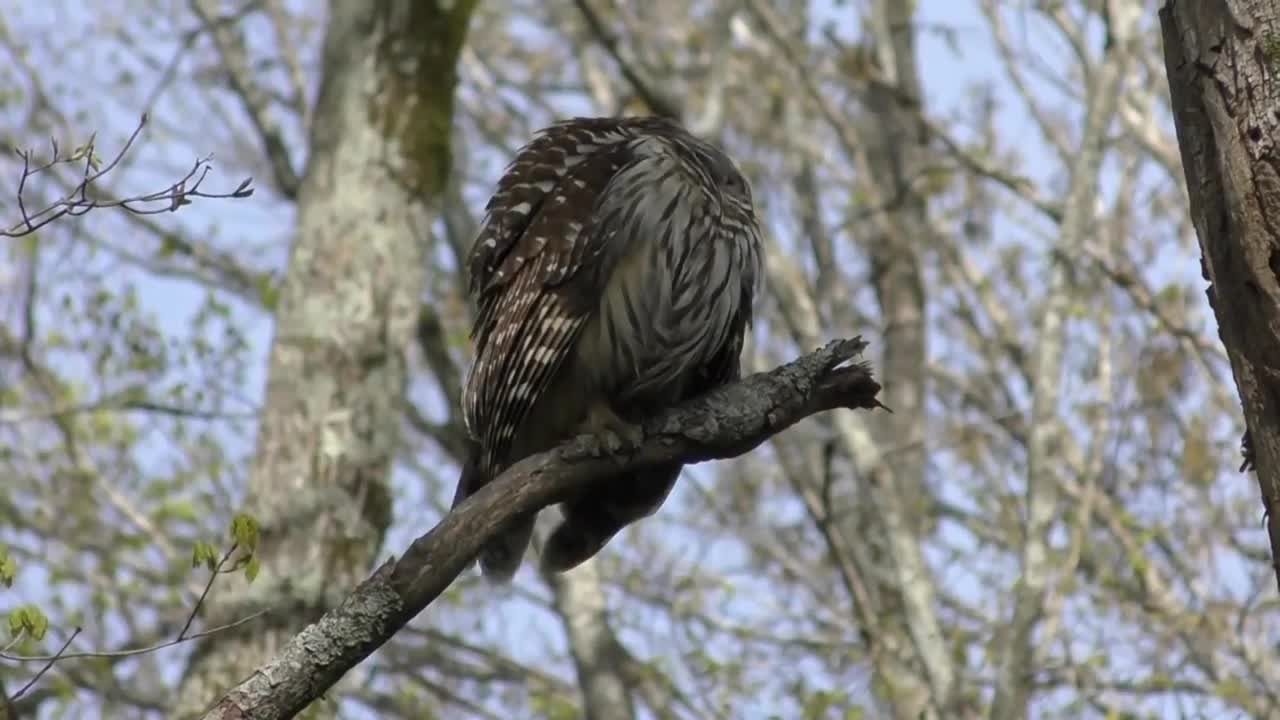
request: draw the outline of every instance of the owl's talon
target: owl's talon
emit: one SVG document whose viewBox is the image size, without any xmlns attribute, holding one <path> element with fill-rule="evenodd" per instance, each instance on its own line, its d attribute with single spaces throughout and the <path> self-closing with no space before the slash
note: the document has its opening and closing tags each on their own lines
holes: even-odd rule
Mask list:
<svg viewBox="0 0 1280 720">
<path fill-rule="evenodd" d="M 585 425 L 586 431 L 595 437 L 599 456 L 614 455 L 633 452 L 643 444 L 644 436 L 643 428 L 638 424 L 632 423 L 622 418 L 610 408 L 602 403 L 592 407 Z"/>
<path fill-rule="evenodd" d="M 611 454 L 617 454 L 625 451 L 632 452 L 638 449 L 643 443 L 643 429 L 637 425 L 628 425 L 621 427 L 602 430 L 602 436 L 605 440 L 605 445 Z"/>
</svg>

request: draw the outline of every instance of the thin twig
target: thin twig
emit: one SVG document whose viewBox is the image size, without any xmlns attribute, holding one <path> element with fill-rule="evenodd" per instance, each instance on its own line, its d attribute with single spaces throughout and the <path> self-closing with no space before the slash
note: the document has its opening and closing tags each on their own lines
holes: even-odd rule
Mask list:
<svg viewBox="0 0 1280 720">
<path fill-rule="evenodd" d="M 573 0 L 592 34 L 604 49 L 617 64 L 620 72 L 648 107 L 653 114 L 680 120 L 684 112 L 676 100 L 659 91 L 653 82 L 649 81 L 635 63 L 630 62 L 623 56 L 617 37 L 609 31 L 601 17 L 595 11 L 587 0 Z"/>
<path fill-rule="evenodd" d="M 93 651 L 73 653 L 63 653 L 59 655 L 32 656 L 16 655 L 0 652 L 0 659 L 22 663 L 48 661 L 56 659 L 62 661 L 75 659 L 96 658 L 118 659 L 148 654 L 184 643 L 190 642 L 231 630 L 248 623 L 268 613 L 271 609 L 267 608 L 256 611 L 235 621 L 194 633 L 182 638 L 177 638 L 143 647 L 114 651 Z"/>
<path fill-rule="evenodd" d="M 181 641 L 186 638 L 186 634 L 206 599 L 216 579 L 222 572 L 224 566 L 239 547 L 239 542 L 233 542 L 219 562 L 213 569 L 200 596 L 190 612 L 182 629 L 177 636 L 177 640 Z"/>
<path fill-rule="evenodd" d="M 24 627 L 15 635 L 9 643 L 2 648 L 0 648 L 0 657 L 7 653 L 25 638 L 27 634 L 26 628 Z"/>
<path fill-rule="evenodd" d="M 15 150 L 24 163 L 17 189 L 17 203 L 21 219 L 0 231 L 0 237 L 23 237 L 65 216 L 79 217 L 95 209 L 118 207 L 135 214 L 145 215 L 176 211 L 196 198 L 223 199 L 247 198 L 253 195 L 252 178 L 245 178 L 234 190 L 227 192 L 206 192 L 200 189 L 211 168 L 211 157 L 198 158 L 185 176 L 164 190 L 116 199 L 90 199 L 89 192 L 94 185 L 118 166 L 137 140 L 149 120 L 145 112 L 121 149 L 103 166 L 96 159 L 96 138 L 91 138 L 89 142 L 71 154 L 63 156 L 55 139 L 50 141 L 51 157 L 47 162 L 33 166 L 34 150 Z M 61 164 L 74 163 L 84 161 L 84 169 L 79 182 L 63 197 L 34 212 L 28 210 L 25 197 L 28 180 Z M 148 207 L 163 202 L 161 207 Z"/>
<path fill-rule="evenodd" d="M 62 657 L 66 650 L 78 635 L 82 632 L 82 628 L 77 626 L 64 643 L 56 654 L 48 658 L 44 666 L 25 684 L 13 695 L 8 700 L 15 701 L 20 698 Z"/>
</svg>

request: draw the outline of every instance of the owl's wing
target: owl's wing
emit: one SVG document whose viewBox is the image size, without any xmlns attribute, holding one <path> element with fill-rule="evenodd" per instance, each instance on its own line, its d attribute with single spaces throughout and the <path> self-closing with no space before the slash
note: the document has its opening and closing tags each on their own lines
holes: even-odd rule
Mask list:
<svg viewBox="0 0 1280 720">
<path fill-rule="evenodd" d="M 564 362 L 596 303 L 617 253 L 605 251 L 614 241 L 623 218 L 611 209 L 617 186 L 631 174 L 645 172 L 652 158 L 636 151 L 637 134 L 617 120 L 584 120 L 554 125 L 518 153 L 488 206 L 487 217 L 469 259 L 470 287 L 478 297 L 478 314 L 473 330 L 476 356 L 462 396 L 464 417 L 468 430 L 486 452 L 481 465 L 487 473 L 497 470 L 520 424 Z"/>
<path fill-rule="evenodd" d="M 571 250 L 577 238 L 563 233 L 569 222 L 583 223 L 592 211 L 596 198 L 612 177 L 627 161 L 627 145 L 635 139 L 636 124 L 608 118 L 578 118 L 554 124 L 540 131 L 532 141 L 520 149 L 506 169 L 485 209 L 485 219 L 468 258 L 469 289 L 473 293 L 484 294 L 513 281 L 516 272 L 550 243 L 554 250 Z M 543 233 L 532 233 L 532 224 L 541 218 Z"/>
</svg>

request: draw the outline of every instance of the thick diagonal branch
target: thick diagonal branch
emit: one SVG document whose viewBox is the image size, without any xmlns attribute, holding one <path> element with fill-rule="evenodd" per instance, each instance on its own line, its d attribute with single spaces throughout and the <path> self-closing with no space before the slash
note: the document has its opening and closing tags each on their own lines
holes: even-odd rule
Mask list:
<svg viewBox="0 0 1280 720">
<path fill-rule="evenodd" d="M 400 559 L 389 559 L 339 605 L 297 635 L 272 659 L 215 703 L 203 717 L 207 720 L 234 718 L 272 719 L 292 717 L 381 645 L 439 596 L 475 558 L 481 546 L 515 517 L 560 502 L 582 488 L 624 470 L 674 461 L 693 463 L 742 455 L 804 418 L 830 409 L 877 408 L 879 387 L 866 365 L 856 361 L 867 344 L 859 338 L 837 341 L 770 372 L 757 374 L 666 412 L 645 423 L 644 443 L 624 457 L 600 453 L 598 444 L 592 437 L 580 437 L 554 450 L 522 460 L 442 519 L 438 525 L 414 541 Z"/>
</svg>

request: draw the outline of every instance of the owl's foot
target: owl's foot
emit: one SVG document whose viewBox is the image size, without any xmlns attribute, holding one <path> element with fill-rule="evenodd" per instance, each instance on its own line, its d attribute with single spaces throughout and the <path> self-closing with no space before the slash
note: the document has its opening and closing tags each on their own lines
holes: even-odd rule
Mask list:
<svg viewBox="0 0 1280 720">
<path fill-rule="evenodd" d="M 597 449 L 599 455 L 615 455 L 636 450 L 642 445 L 644 438 L 643 428 L 638 424 L 625 420 L 604 402 L 596 402 L 592 407 L 584 424 L 584 431 L 594 436 L 599 444 Z"/>
</svg>

